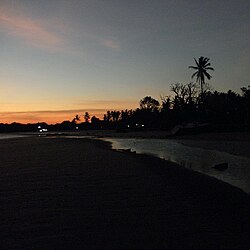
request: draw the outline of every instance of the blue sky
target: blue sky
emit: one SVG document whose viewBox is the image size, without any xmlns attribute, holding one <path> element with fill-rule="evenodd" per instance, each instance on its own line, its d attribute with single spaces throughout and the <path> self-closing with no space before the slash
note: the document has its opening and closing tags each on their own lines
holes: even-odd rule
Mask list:
<svg viewBox="0 0 250 250">
<path fill-rule="evenodd" d="M 250 1 L 193 1 L 189 0 L 183 1 L 158 0 L 154 1 L 88 0 L 73 0 L 69 1 L 61 0 L 50 1 L 20 0 L 1 0 L 0 7 L 0 121 L 36 121 L 59 122 L 63 119 L 70 119 L 76 111 L 82 114 L 86 111 L 99 115 L 109 109 L 137 108 L 139 100 L 148 94 L 159 100 L 160 95 L 169 95 L 170 84 L 178 82 L 187 83 L 191 81 L 192 70 L 187 67 L 194 64 L 193 58 L 204 56 L 209 57 L 215 70 L 212 74 L 213 78 L 210 82 L 214 89 L 221 91 L 233 90 L 239 92 L 241 87 L 249 85 L 250 39 L 250 19 L 249 15 Z"/>
</svg>

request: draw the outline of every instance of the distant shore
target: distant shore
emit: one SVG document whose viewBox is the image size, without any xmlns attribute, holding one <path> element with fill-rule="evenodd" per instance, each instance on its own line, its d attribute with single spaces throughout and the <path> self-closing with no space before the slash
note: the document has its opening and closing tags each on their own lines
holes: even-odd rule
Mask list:
<svg viewBox="0 0 250 250">
<path fill-rule="evenodd" d="M 64 131 L 58 132 L 38 133 L 40 132 L 32 133 L 18 133 L 20 134 L 53 135 L 72 135 L 102 137 L 125 138 L 141 138 L 170 139 L 193 140 L 209 140 L 226 141 L 230 140 L 231 141 L 250 141 L 250 132 L 211 132 L 194 134 L 186 135 L 175 135 L 177 136 L 172 135 L 170 131 L 158 130 L 131 131 L 127 131 L 121 132 L 114 130 L 82 130 L 80 131 Z"/>
<path fill-rule="evenodd" d="M 250 247 L 249 233 L 250 215 L 250 197 L 240 190 L 217 180 L 185 169 L 175 164 L 152 157 L 112 151 L 109 144 L 94 140 L 82 139 L 34 137 L 4 140 L 0 141 L 0 182 L 1 192 L 0 237 L 2 249 L 87 249 L 151 249 L 160 248 L 171 249 L 182 248 L 205 249 L 231 248 L 246 249 Z"/>
</svg>

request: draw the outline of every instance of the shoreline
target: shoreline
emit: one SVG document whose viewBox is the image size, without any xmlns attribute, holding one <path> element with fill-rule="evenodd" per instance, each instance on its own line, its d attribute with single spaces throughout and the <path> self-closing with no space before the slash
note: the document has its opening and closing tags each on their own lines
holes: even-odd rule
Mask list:
<svg viewBox="0 0 250 250">
<path fill-rule="evenodd" d="M 142 248 L 146 249 L 159 248 L 213 248 L 224 247 L 228 249 L 235 247 L 249 247 L 250 196 L 239 189 L 213 178 L 186 169 L 152 156 L 113 151 L 108 143 L 89 139 L 39 138 L 1 139 L 0 171 L 1 203 L 0 225 L 1 239 L 6 249 L 15 248 L 19 249 L 24 248 L 48 249 L 61 248 L 66 249 L 72 247 L 79 249 L 86 247 L 93 249 L 115 249 Z"/>
<path fill-rule="evenodd" d="M 79 136 L 83 136 L 95 138 L 118 138 L 124 139 L 128 138 L 141 139 L 154 139 L 173 140 L 187 146 L 206 149 L 215 150 L 228 153 L 233 155 L 246 157 L 249 158 L 250 154 L 249 147 L 250 149 L 250 132 L 223 132 L 217 133 L 213 132 L 196 134 L 192 135 L 188 135 L 172 136 L 170 131 L 143 131 L 121 132 L 117 132 L 114 130 L 88 130 L 84 131 L 72 131 L 40 133 L 37 132 L 33 133 L 15 133 L 18 135 L 26 135 L 46 137 L 50 137 Z"/>
</svg>

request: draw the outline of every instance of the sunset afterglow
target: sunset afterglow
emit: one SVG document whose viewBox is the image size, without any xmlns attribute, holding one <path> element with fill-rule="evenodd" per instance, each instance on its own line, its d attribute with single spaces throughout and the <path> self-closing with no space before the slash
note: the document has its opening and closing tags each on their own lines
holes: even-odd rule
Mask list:
<svg viewBox="0 0 250 250">
<path fill-rule="evenodd" d="M 198 2 L 172 1 L 154 1 L 145 3 L 145 1 L 81 1 L 75 0 L 69 1 L 63 0 L 47 1 L 2 0 L 0 4 L 0 38 L 1 50 L 0 73 L 0 123 L 22 122 L 20 123 L 39 122 L 55 123 L 72 119 L 75 114 L 83 115 L 87 110 L 90 114 L 102 118 L 104 113 L 110 109 L 116 110 L 137 108 L 140 99 L 149 94 L 160 101 L 160 96 L 170 95 L 170 84 L 178 82 L 187 83 L 192 81 L 188 65 L 192 64 L 193 58 L 202 55 L 211 58 L 215 71 L 210 82 L 213 87 L 220 91 L 226 91 L 230 89 L 239 93 L 241 87 L 249 83 L 250 44 L 249 40 L 250 22 L 248 13 L 249 3 L 245 0 L 243 6 L 237 5 L 235 1 L 227 1 L 227 9 L 222 2 L 212 1 L 202 5 Z"/>
</svg>

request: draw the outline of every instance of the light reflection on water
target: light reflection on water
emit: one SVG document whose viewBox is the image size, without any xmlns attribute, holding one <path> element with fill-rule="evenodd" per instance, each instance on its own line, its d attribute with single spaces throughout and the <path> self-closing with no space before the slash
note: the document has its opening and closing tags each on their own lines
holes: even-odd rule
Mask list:
<svg viewBox="0 0 250 250">
<path fill-rule="evenodd" d="M 0 132 L 0 140 L 3 139 L 7 139 L 18 138 L 27 137 L 27 135 L 17 134 L 13 134 L 11 133 L 7 134 L 9 133 L 4 134 L 6 133 L 1 134 Z"/>
<path fill-rule="evenodd" d="M 229 183 L 242 189 L 246 192 L 250 194 L 250 158 L 242 157 L 219 151 L 200 148 L 190 147 L 177 142 L 178 141 L 163 139 L 130 139 L 132 138 L 121 139 L 105 138 L 104 140 L 111 142 L 114 149 L 130 149 L 139 153 L 153 154 L 154 155 L 179 164 L 185 167 L 217 178 L 225 182 Z M 219 171 L 212 168 L 215 164 L 227 162 L 229 166 L 227 170 L 223 171 Z"/>
</svg>

